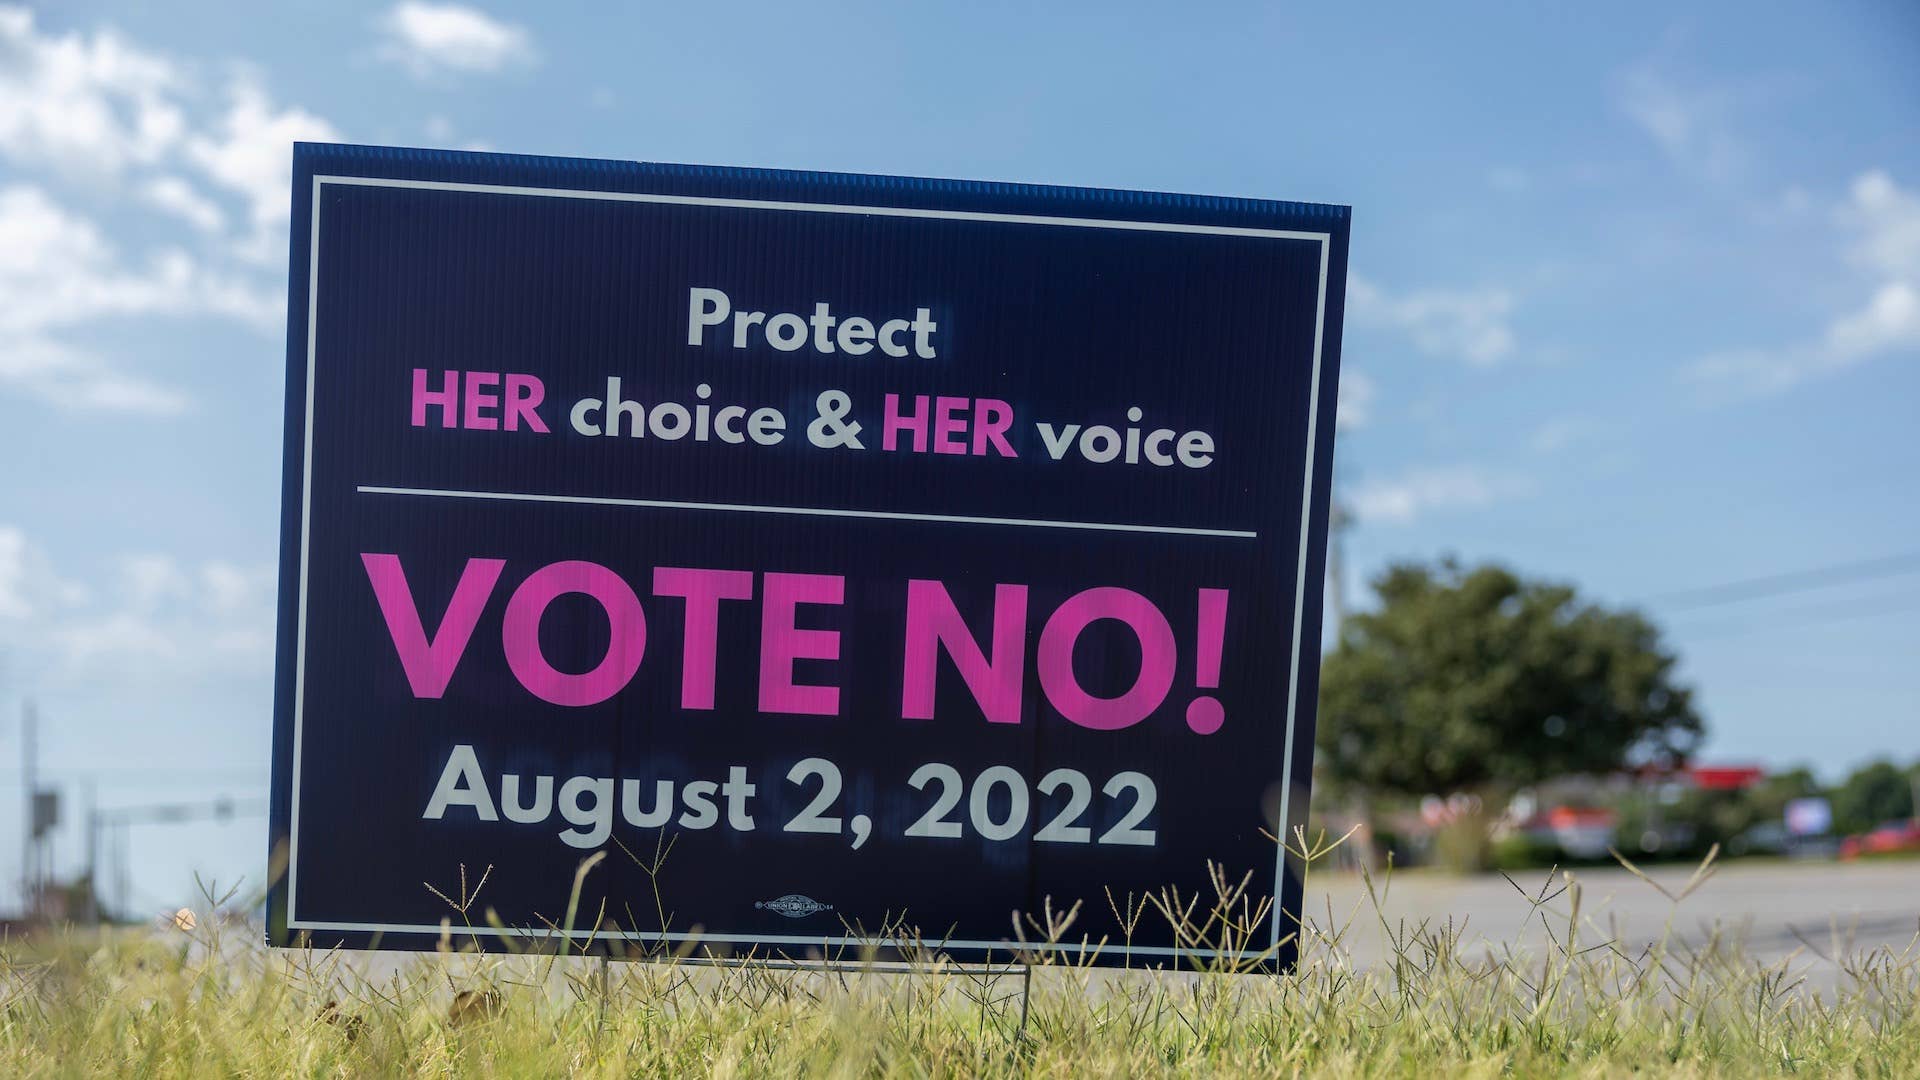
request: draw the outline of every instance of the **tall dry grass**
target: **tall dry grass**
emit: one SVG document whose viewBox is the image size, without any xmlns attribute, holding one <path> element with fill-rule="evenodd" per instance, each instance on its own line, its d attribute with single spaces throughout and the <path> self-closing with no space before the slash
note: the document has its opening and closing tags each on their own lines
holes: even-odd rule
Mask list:
<svg viewBox="0 0 1920 1080">
<path fill-rule="evenodd" d="M 1579 878 L 1555 874 L 1515 889 L 1550 943 L 1544 948 L 1468 946 L 1459 920 L 1392 921 L 1378 900 L 1392 878 L 1368 879 L 1367 899 L 1349 911 L 1324 910 L 1303 920 L 1300 964 L 1290 973 L 1247 973 L 1240 964 L 1187 974 L 1102 970 L 1045 950 L 1048 941 L 1074 941 L 1072 912 L 1031 919 L 1031 965 L 959 969 L 924 951 L 901 970 L 845 956 L 832 965 L 796 971 L 765 959 L 708 967 L 689 954 L 607 965 L 574 955 L 447 952 L 398 958 L 264 948 L 257 927 L 212 916 L 155 929 L 51 933 L 0 947 L 0 1075 L 467 1076 L 1129 1076 L 1249 1073 L 1330 1076 L 1617 1076 L 1636 1071 L 1685 1076 L 1920 1076 L 1920 945 L 1850 954 L 1817 944 L 1773 964 L 1756 961 L 1725 933 L 1688 941 L 1671 932 L 1632 949 L 1582 913 Z M 1193 941 L 1218 941 L 1263 914 L 1239 884 L 1220 880 L 1207 904 L 1165 895 L 1146 904 L 1141 917 L 1174 918 Z M 1377 935 L 1389 960 L 1363 969 L 1352 955 L 1362 935 Z M 1707 864 L 1684 889 L 1665 890 L 1678 915 L 1712 868 Z M 1816 988 L 1803 978 L 1813 965 L 1830 966 L 1832 985 Z"/>
</svg>

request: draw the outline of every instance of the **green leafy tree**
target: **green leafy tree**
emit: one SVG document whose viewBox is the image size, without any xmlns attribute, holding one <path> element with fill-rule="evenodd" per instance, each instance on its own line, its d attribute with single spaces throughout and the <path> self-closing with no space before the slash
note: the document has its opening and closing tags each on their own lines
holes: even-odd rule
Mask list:
<svg viewBox="0 0 1920 1080">
<path fill-rule="evenodd" d="M 1771 774 L 1761 781 L 1751 792 L 1756 808 L 1756 819 L 1783 819 L 1787 804 L 1796 799 L 1824 794 L 1824 789 L 1810 768 L 1802 764 L 1784 771 Z"/>
<path fill-rule="evenodd" d="M 1374 582 L 1379 609 L 1351 617 L 1322 671 L 1318 744 L 1322 774 L 1342 790 L 1409 795 L 1477 792 L 1489 798 L 1559 775 L 1601 773 L 1638 765 L 1674 765 L 1683 761 L 1704 734 L 1688 690 L 1674 682 L 1675 657 L 1661 646 L 1657 629 L 1638 613 L 1583 604 L 1570 586 L 1521 579 L 1499 565 L 1464 569 L 1450 560 L 1435 566 L 1396 564 Z"/>
<path fill-rule="evenodd" d="M 1843 833 L 1860 833 L 1890 821 L 1914 816 L 1914 770 L 1901 770 L 1889 761 L 1879 760 L 1855 770 L 1833 792 L 1831 797 L 1836 831 Z"/>
</svg>

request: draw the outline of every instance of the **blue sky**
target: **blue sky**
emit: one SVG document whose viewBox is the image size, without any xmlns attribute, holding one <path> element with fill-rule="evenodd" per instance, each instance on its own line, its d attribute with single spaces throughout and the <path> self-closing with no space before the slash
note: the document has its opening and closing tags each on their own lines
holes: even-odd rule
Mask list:
<svg viewBox="0 0 1920 1080">
<path fill-rule="evenodd" d="M 1358 522 L 1347 538 L 1350 595 L 1389 560 L 1455 554 L 1571 581 L 1606 602 L 1643 605 L 1668 631 L 1713 731 L 1710 759 L 1812 764 L 1830 776 L 1875 755 L 1920 756 L 1920 560 L 1840 585 L 1699 608 L 1672 594 L 1699 587 L 1920 552 L 1920 10 L 1906 4 L 1649 6 L 1572 18 L 1512 6 L 1418 5 L 1348 14 L 1327 5 L 877 5 L 826 10 L 809 6 L 349 3 L 115 5 L 0 5 L 0 761 L 16 760 L 24 695 L 40 702 L 44 767 L 74 803 L 91 777 L 102 807 L 266 793 L 282 391 L 288 143 L 313 139 L 1158 189 L 1350 203 L 1355 209 L 1338 477 Z M 226 879 L 259 872 L 262 825 L 250 821 L 134 833 L 134 904 L 153 911 L 187 900 L 193 868 Z M 17 860 L 19 773 L 0 768 L 0 867 Z M 57 838 L 58 863 L 73 866 L 84 838 L 70 827 Z"/>
</svg>

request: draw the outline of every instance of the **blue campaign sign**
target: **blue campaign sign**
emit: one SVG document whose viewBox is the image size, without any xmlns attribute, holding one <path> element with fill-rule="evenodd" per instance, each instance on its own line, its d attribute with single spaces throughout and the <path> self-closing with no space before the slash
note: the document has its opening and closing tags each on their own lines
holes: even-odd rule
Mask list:
<svg viewBox="0 0 1920 1080">
<path fill-rule="evenodd" d="M 1059 949 L 1104 963 L 1289 962 L 1301 873 L 1274 838 L 1306 820 L 1348 223 L 1345 207 L 1132 192 L 318 145 L 296 146 L 274 771 L 272 941 L 323 946 L 434 947 L 449 922 L 455 947 L 550 947 L 560 926 L 574 947 L 821 955 L 870 944 L 935 946 L 972 961 L 1046 935 L 1020 916 L 1079 909 Z M 1243 891 L 1227 930 L 1207 917 L 1219 882 Z M 1191 937 L 1161 910 L 1197 899 Z"/>
</svg>

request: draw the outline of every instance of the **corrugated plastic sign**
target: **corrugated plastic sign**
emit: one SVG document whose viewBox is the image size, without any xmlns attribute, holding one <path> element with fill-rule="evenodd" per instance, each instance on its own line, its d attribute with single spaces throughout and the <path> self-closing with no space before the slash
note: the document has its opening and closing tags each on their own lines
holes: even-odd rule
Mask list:
<svg viewBox="0 0 1920 1080">
<path fill-rule="evenodd" d="M 1301 870 L 1274 839 L 1306 819 L 1348 221 L 1345 207 L 1083 189 L 307 145 L 296 147 L 275 744 L 271 940 L 357 947 L 591 948 L 830 956 L 872 944 L 988 959 L 1046 939 L 1043 911 L 1080 909 L 1056 948 L 1105 963 L 1289 962 Z M 1182 937 L 1152 898 L 1197 898 L 1204 923 L 1219 879 L 1246 892 L 1228 930 Z"/>
</svg>

